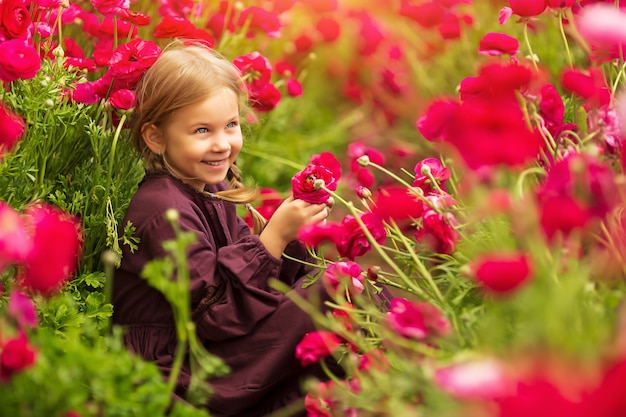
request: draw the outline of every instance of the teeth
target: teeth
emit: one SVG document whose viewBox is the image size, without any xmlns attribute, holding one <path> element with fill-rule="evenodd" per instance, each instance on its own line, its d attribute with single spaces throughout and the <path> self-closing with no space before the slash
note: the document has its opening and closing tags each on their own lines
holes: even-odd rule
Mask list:
<svg viewBox="0 0 626 417">
<path fill-rule="evenodd" d="M 206 161 L 208 162 L 204 162 L 207 164 L 213 166 L 217 166 L 221 164 L 221 161 Z"/>
</svg>

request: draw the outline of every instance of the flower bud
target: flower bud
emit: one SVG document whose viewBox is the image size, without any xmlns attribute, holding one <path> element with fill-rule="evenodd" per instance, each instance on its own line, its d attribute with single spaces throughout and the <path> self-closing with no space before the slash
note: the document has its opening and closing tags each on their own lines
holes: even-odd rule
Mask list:
<svg viewBox="0 0 626 417">
<path fill-rule="evenodd" d="M 54 107 L 54 101 L 51 99 L 46 99 L 44 102 L 45 107 L 50 108 Z"/>
<path fill-rule="evenodd" d="M 106 250 L 102 253 L 101 258 L 103 264 L 111 266 L 116 266 L 118 265 L 120 260 L 118 254 L 112 250 Z"/>
<path fill-rule="evenodd" d="M 422 175 L 426 176 L 430 176 L 432 172 L 431 168 L 429 165 L 425 164 L 423 164 L 420 170 Z"/>
<path fill-rule="evenodd" d="M 370 159 L 368 155 L 363 155 L 357 159 L 357 161 L 359 165 L 364 167 L 369 165 L 370 161 Z"/>
<path fill-rule="evenodd" d="M 362 186 L 358 186 L 356 190 L 356 193 L 359 198 L 363 199 L 367 199 L 371 198 L 372 194 L 372 192 L 366 187 Z"/>
<path fill-rule="evenodd" d="M 165 213 L 165 218 L 170 222 L 176 222 L 179 220 L 180 214 L 176 209 L 168 209 Z"/>
<path fill-rule="evenodd" d="M 52 54 L 56 57 L 57 57 L 61 58 L 65 56 L 64 49 L 60 46 L 58 46 L 52 50 Z"/>
<path fill-rule="evenodd" d="M 377 282 L 381 269 L 379 266 L 373 265 L 375 266 L 370 266 L 367 270 L 367 278 L 373 282 Z"/>
<path fill-rule="evenodd" d="M 325 185 L 325 181 L 322 179 L 315 179 L 314 184 L 314 188 L 315 190 L 319 190 L 323 188 Z"/>
</svg>

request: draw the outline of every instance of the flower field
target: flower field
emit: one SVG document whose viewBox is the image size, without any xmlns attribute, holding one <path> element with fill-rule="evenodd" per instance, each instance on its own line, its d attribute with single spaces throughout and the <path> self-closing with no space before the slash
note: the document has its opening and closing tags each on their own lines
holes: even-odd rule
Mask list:
<svg viewBox="0 0 626 417">
<path fill-rule="evenodd" d="M 293 353 L 304 365 L 321 362 L 330 354 L 338 358 L 346 375 L 329 375 L 329 382 L 307 381 L 304 408 L 310 417 L 341 416 L 512 417 L 532 416 L 619 417 L 626 415 L 626 307 L 624 303 L 626 271 L 626 161 L 622 146 L 626 135 L 626 3 L 612 0 L 401 0 L 386 2 L 371 0 L 159 0 L 0 0 L 0 280 L 0 416 L 209 416 L 203 408 L 211 387 L 199 382 L 186 402 L 171 403 L 172 382 L 162 378 L 156 366 L 130 354 L 122 344 L 122 329 L 111 325 L 111 277 L 124 245 L 137 246 L 133 225 L 120 223 L 144 170 L 129 141 L 137 81 L 171 42 L 202 42 L 232 61 L 244 76 L 250 100 L 244 127 L 244 146 L 238 161 L 245 183 L 262 189 L 256 208 L 267 219 L 288 194 L 317 203 L 335 200 L 328 221 L 301 229 L 300 237 L 316 260 L 317 275 L 333 299 L 332 313 L 323 314 L 303 299 L 293 300 L 315 320 L 320 330 L 307 334 Z M 203 378 L 229 371 L 201 347 L 188 327 L 187 282 L 171 280 L 163 271 L 185 268 L 186 235 L 180 233 L 172 258 L 146 269 L 146 278 L 168 298 L 186 332 L 179 345 L 197 359 Z M 388 311 L 380 308 L 374 296 L 386 287 L 393 295 Z M 274 417 L 298 411 L 285 409 Z"/>
</svg>

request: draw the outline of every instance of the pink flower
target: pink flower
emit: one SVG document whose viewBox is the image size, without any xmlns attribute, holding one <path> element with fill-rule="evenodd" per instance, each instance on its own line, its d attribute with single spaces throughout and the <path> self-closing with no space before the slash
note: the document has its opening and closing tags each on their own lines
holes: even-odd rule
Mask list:
<svg viewBox="0 0 626 417">
<path fill-rule="evenodd" d="M 403 298 L 392 298 L 391 303 L 390 310 L 387 314 L 386 319 L 391 328 L 402 337 L 418 340 L 424 340 L 431 337 L 439 337 L 448 335 L 451 330 L 450 324 L 437 308 L 431 304 L 424 302 L 413 302 Z"/>
<path fill-rule="evenodd" d="M 324 151 L 320 153 L 313 155 L 310 160 L 310 164 L 319 165 L 323 166 L 332 172 L 333 176 L 338 180 L 342 177 L 342 168 L 341 164 L 337 158 L 330 152 Z"/>
<path fill-rule="evenodd" d="M 413 191 L 401 186 L 387 186 L 379 188 L 374 198 L 375 205 L 372 208 L 372 212 L 379 218 L 384 221 L 393 220 L 400 225 L 414 220 L 420 218 L 425 208 L 424 202 Z"/>
<path fill-rule="evenodd" d="M 617 7 L 613 4 L 601 3 L 584 6 L 575 16 L 576 27 L 583 38 L 592 48 L 607 52 L 612 52 L 617 56 L 620 49 L 626 45 L 626 11 Z"/>
<path fill-rule="evenodd" d="M 350 169 L 353 175 L 357 180 L 360 185 L 370 188 L 374 185 L 375 178 L 367 167 L 363 167 L 359 164 L 358 159 L 363 156 L 367 156 L 370 162 L 383 166 L 385 162 L 384 155 L 377 149 L 370 147 L 360 141 L 350 142 L 348 146 L 347 155 L 350 160 Z"/>
<path fill-rule="evenodd" d="M 242 28 L 247 26 L 247 37 L 251 38 L 254 37 L 255 33 L 260 33 L 264 34 L 270 38 L 276 38 L 280 37 L 282 24 L 277 14 L 260 7 L 253 6 L 242 10 L 237 21 L 237 25 Z"/>
<path fill-rule="evenodd" d="M 279 192 L 271 188 L 263 187 L 260 191 L 260 198 L 261 202 L 260 206 L 255 208 L 257 212 L 267 220 L 269 220 L 282 202 L 283 198 Z M 248 213 L 246 216 L 246 220 L 250 227 L 254 225 L 250 214 Z"/>
<path fill-rule="evenodd" d="M 532 274 L 531 263 L 526 254 L 514 251 L 508 252 L 502 252 L 488 253 L 480 256 L 472 262 L 470 268 L 473 272 L 473 276 L 481 285 L 483 289 L 493 294 L 507 294 L 512 292 L 527 283 Z"/>
<path fill-rule="evenodd" d="M 445 181 L 449 179 L 451 175 L 450 170 L 442 165 L 441 160 L 434 158 L 426 158 L 415 165 L 414 169 L 415 177 L 412 186 L 421 188 L 426 196 L 427 195 L 436 192 L 437 188 L 432 182 L 431 177 L 437 182 L 437 186 L 444 191 L 446 191 L 445 185 Z"/>
<path fill-rule="evenodd" d="M 32 20 L 27 8 L 24 0 L 4 0 L 0 4 L 0 32 L 5 35 L 7 39 L 28 39 L 28 31 Z"/>
<path fill-rule="evenodd" d="M 511 9 L 513 13 L 518 15 L 522 17 L 532 17 L 540 15 L 547 7 L 547 0 L 509 0 L 508 2 Z"/>
<path fill-rule="evenodd" d="M 494 32 L 489 32 L 483 36 L 479 43 L 479 48 L 478 50 L 480 54 L 488 56 L 496 56 L 506 54 L 513 56 L 517 54 L 519 50 L 519 41 L 515 38 L 507 34 Z"/>
<path fill-rule="evenodd" d="M 122 12 L 122 10 L 128 10 L 130 6 L 130 0 L 90 0 L 95 9 L 100 13 L 105 16 L 116 16 Z"/>
<path fill-rule="evenodd" d="M 25 130 L 25 120 L 19 115 L 13 112 L 7 105 L 0 101 L 0 162 L 3 158 L 3 155 L 8 152 L 11 152 L 15 146 L 23 137 Z"/>
<path fill-rule="evenodd" d="M 423 213 L 421 225 L 416 230 L 415 235 L 415 239 L 423 245 L 429 250 L 436 253 L 445 254 L 449 254 L 454 253 L 459 236 L 455 228 L 458 224 L 456 219 L 452 213 L 439 213 L 434 210 L 428 210 Z"/>
<path fill-rule="evenodd" d="M 335 18 L 328 16 L 324 16 L 319 19 L 315 25 L 316 30 L 320 33 L 324 42 L 331 43 L 337 40 L 341 34 L 341 26 L 339 22 Z"/>
<path fill-rule="evenodd" d="M 84 82 L 75 84 L 73 89 L 68 92 L 69 98 L 73 101 L 78 103 L 91 104 L 97 103 L 99 99 L 98 95 L 94 92 L 94 86 L 93 82 Z"/>
<path fill-rule="evenodd" d="M 114 109 L 120 110 L 127 111 L 135 107 L 136 95 L 135 90 L 121 89 L 113 92 L 109 98 L 110 102 Z"/>
<path fill-rule="evenodd" d="M 340 344 L 340 338 L 335 334 L 329 331 L 320 330 L 306 333 L 296 347 L 295 357 L 301 361 L 302 366 L 307 366 L 311 364 L 316 363 L 321 360 L 330 355 L 337 350 Z"/>
<path fill-rule="evenodd" d="M 21 333 L 16 337 L 8 340 L 0 347 L 0 381 L 5 382 L 9 380 L 13 374 L 20 372 L 34 364 L 36 358 L 37 352 L 29 343 L 25 334 Z"/>
<path fill-rule="evenodd" d="M 23 329 L 27 327 L 35 327 L 39 324 L 35 307 L 31 298 L 18 291 L 11 291 L 9 298 L 7 311 L 9 315 L 16 320 L 20 329 Z"/>
<path fill-rule="evenodd" d="M 0 42 L 0 80 L 7 82 L 14 81 L 20 79 L 31 79 L 37 74 L 41 66 L 41 62 L 40 57 L 37 51 L 33 46 L 27 44 L 22 40 L 17 39 Z"/>
<path fill-rule="evenodd" d="M 342 261 L 329 265 L 323 275 L 323 280 L 330 295 L 334 295 L 340 290 L 347 289 L 352 296 L 361 294 L 364 289 L 362 273 L 362 269 L 359 264 L 351 261 Z"/>
<path fill-rule="evenodd" d="M 338 238 L 337 247 L 340 256 L 345 257 L 353 261 L 356 257 L 361 256 L 369 252 L 373 247 L 365 235 L 363 230 L 357 221 L 353 216 L 349 215 L 344 217 L 341 226 L 342 230 Z M 382 244 L 386 239 L 387 235 L 382 222 L 377 216 L 372 213 L 365 213 L 359 218 L 377 243 Z"/>
<path fill-rule="evenodd" d="M 435 381 L 440 388 L 457 398 L 468 399 L 493 399 L 512 394 L 513 386 L 513 382 L 505 370 L 503 364 L 494 359 L 486 358 L 463 362 L 440 368 L 435 371 Z"/>
<path fill-rule="evenodd" d="M 20 271 L 16 279 L 22 288 L 48 296 L 55 294 L 68 279 L 70 279 L 77 267 L 82 245 L 82 233 L 77 220 L 54 206 L 39 203 L 27 207 L 24 214 L 33 232 L 33 248 L 24 261 L 24 266 Z"/>
<path fill-rule="evenodd" d="M 4 202 L 0 202 L 0 273 L 8 264 L 18 264 L 24 262 L 29 255 L 33 247 L 33 243 L 25 220 L 21 215 L 10 206 Z"/>
<path fill-rule="evenodd" d="M 447 132 L 448 122 L 450 118 L 455 116 L 459 109 L 460 103 L 456 100 L 445 98 L 437 98 L 428 106 L 424 114 L 416 120 L 416 126 L 418 130 L 426 140 L 433 141 L 440 140 L 447 136 Z"/>
</svg>

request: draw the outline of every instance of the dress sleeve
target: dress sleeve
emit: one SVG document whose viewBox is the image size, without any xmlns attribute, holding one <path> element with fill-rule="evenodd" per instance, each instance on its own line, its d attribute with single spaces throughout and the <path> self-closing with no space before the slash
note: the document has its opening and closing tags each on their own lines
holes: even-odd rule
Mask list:
<svg viewBox="0 0 626 417">
<path fill-rule="evenodd" d="M 270 288 L 267 283 L 270 278 L 279 276 L 282 261 L 269 254 L 256 235 L 242 234 L 236 241 L 218 248 L 210 233 L 203 232 L 204 224 L 193 216 L 181 216 L 181 229 L 197 231 L 197 242 L 188 249 L 188 262 L 191 284 L 192 317 L 195 323 L 198 335 L 202 340 L 215 341 L 246 335 L 256 327 L 257 323 L 275 311 L 284 296 L 279 292 Z"/>
</svg>

